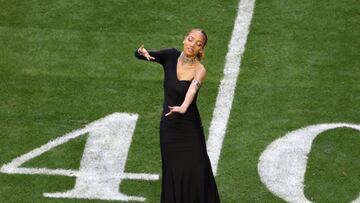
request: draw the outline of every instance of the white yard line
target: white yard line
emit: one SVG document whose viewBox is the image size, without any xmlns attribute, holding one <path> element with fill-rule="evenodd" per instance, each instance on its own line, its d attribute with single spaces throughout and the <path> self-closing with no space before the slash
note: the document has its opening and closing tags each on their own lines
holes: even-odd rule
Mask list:
<svg viewBox="0 0 360 203">
<path fill-rule="evenodd" d="M 242 56 L 245 50 L 245 47 L 255 4 L 255 0 L 241 0 L 239 3 L 237 15 L 234 27 L 229 45 L 224 68 L 224 75 L 220 84 L 212 119 L 209 131 L 209 136 L 207 142 L 207 151 L 212 164 L 212 168 L 214 175 L 216 175 L 218 163 L 224 138 L 231 109 L 238 76 L 240 72 L 240 67 Z"/>
</svg>

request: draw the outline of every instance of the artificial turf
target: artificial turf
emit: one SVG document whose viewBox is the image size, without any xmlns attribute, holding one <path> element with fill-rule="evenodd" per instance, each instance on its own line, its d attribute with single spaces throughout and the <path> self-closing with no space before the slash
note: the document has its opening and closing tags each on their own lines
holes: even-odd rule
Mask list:
<svg viewBox="0 0 360 203">
<path fill-rule="evenodd" d="M 58 137 L 114 112 L 127 112 L 139 115 L 126 166 L 126 172 L 160 174 L 161 168 L 158 128 L 162 105 L 162 69 L 159 65 L 135 59 L 134 50 L 143 42 L 148 49 L 171 47 L 181 49 L 181 42 L 186 32 L 193 27 L 202 27 L 207 31 L 209 38 L 203 63 L 207 69 L 207 78 L 199 93 L 198 104 L 207 136 L 218 88 L 239 1 L 189 1 L 148 0 L 140 1 L 112 0 L 100 1 L 67 0 L 55 1 L 9 1 L 1 0 L 0 15 L 0 143 L 0 166 Z M 257 1 L 238 80 L 235 96 L 216 178 L 222 202 L 284 202 L 269 191 L 261 182 L 257 170 L 258 158 L 269 143 L 291 131 L 312 124 L 342 122 L 360 124 L 359 112 L 360 108 L 359 60 L 360 6 L 356 0 L 343 0 L 294 1 L 271 0 Z M 360 132 L 347 129 L 335 129 L 319 136 L 315 141 L 309 158 L 305 181 L 305 195 L 310 200 L 318 202 L 349 202 L 358 196 L 360 189 L 359 156 Z M 75 178 L 56 176 L 30 175 L 17 175 L 0 173 L 0 202 L 105 202 L 100 200 L 56 199 L 43 197 L 43 192 L 60 192 L 74 188 Z M 67 168 L 77 170 L 87 136 L 82 137 L 60 146 L 24 164 L 28 167 Z M 148 202 L 160 202 L 160 181 L 144 181 L 124 180 L 121 184 L 121 192 L 130 195 L 145 196 Z"/>
</svg>

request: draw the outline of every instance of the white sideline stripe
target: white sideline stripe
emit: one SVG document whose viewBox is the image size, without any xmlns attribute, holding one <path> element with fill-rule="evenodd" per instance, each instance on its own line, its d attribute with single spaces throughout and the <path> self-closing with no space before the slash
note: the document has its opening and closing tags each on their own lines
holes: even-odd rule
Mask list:
<svg viewBox="0 0 360 203">
<path fill-rule="evenodd" d="M 242 56 L 244 52 L 247 38 L 255 4 L 255 0 L 240 0 L 236 19 L 230 42 L 228 46 L 228 51 L 226 56 L 226 60 L 224 68 L 224 75 L 220 84 L 212 119 L 209 130 L 209 136 L 207 142 L 207 151 L 212 164 L 212 168 L 214 175 L 216 175 L 218 163 L 225 134 L 233 100 L 238 76 L 240 72 L 240 67 Z"/>
<path fill-rule="evenodd" d="M 293 203 L 311 203 L 311 201 L 306 198 L 304 192 L 304 178 L 306 171 L 308 155 L 310 153 L 312 144 L 315 138 L 320 134 L 325 131 L 337 128 L 343 128 L 345 127 L 355 129 L 360 131 L 360 125 L 344 123 L 334 123 L 332 124 L 322 124 L 314 125 L 299 129 L 288 133 L 284 136 L 279 138 L 268 145 L 265 151 L 260 155 L 258 166 L 258 172 L 261 180 L 271 192 L 286 201 Z M 360 203 L 360 196 L 352 202 L 353 203 Z"/>
</svg>

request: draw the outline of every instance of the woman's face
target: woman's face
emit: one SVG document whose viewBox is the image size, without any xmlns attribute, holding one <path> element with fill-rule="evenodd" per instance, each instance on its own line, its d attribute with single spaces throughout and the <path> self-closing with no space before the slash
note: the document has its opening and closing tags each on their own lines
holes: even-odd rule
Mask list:
<svg viewBox="0 0 360 203">
<path fill-rule="evenodd" d="M 193 31 L 191 31 L 185 38 L 183 42 L 183 52 L 189 57 L 193 57 L 197 55 L 200 51 L 202 51 L 204 44 L 204 37 L 201 31 L 195 30 Z"/>
</svg>

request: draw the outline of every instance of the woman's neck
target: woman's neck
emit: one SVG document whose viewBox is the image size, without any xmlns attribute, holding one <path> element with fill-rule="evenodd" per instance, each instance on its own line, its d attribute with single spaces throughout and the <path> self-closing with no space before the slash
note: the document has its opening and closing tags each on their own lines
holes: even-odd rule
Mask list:
<svg viewBox="0 0 360 203">
<path fill-rule="evenodd" d="M 183 52 L 181 52 L 180 59 L 180 60 L 182 63 L 191 64 L 191 65 L 195 64 L 198 60 L 196 56 L 188 56 Z"/>
</svg>

